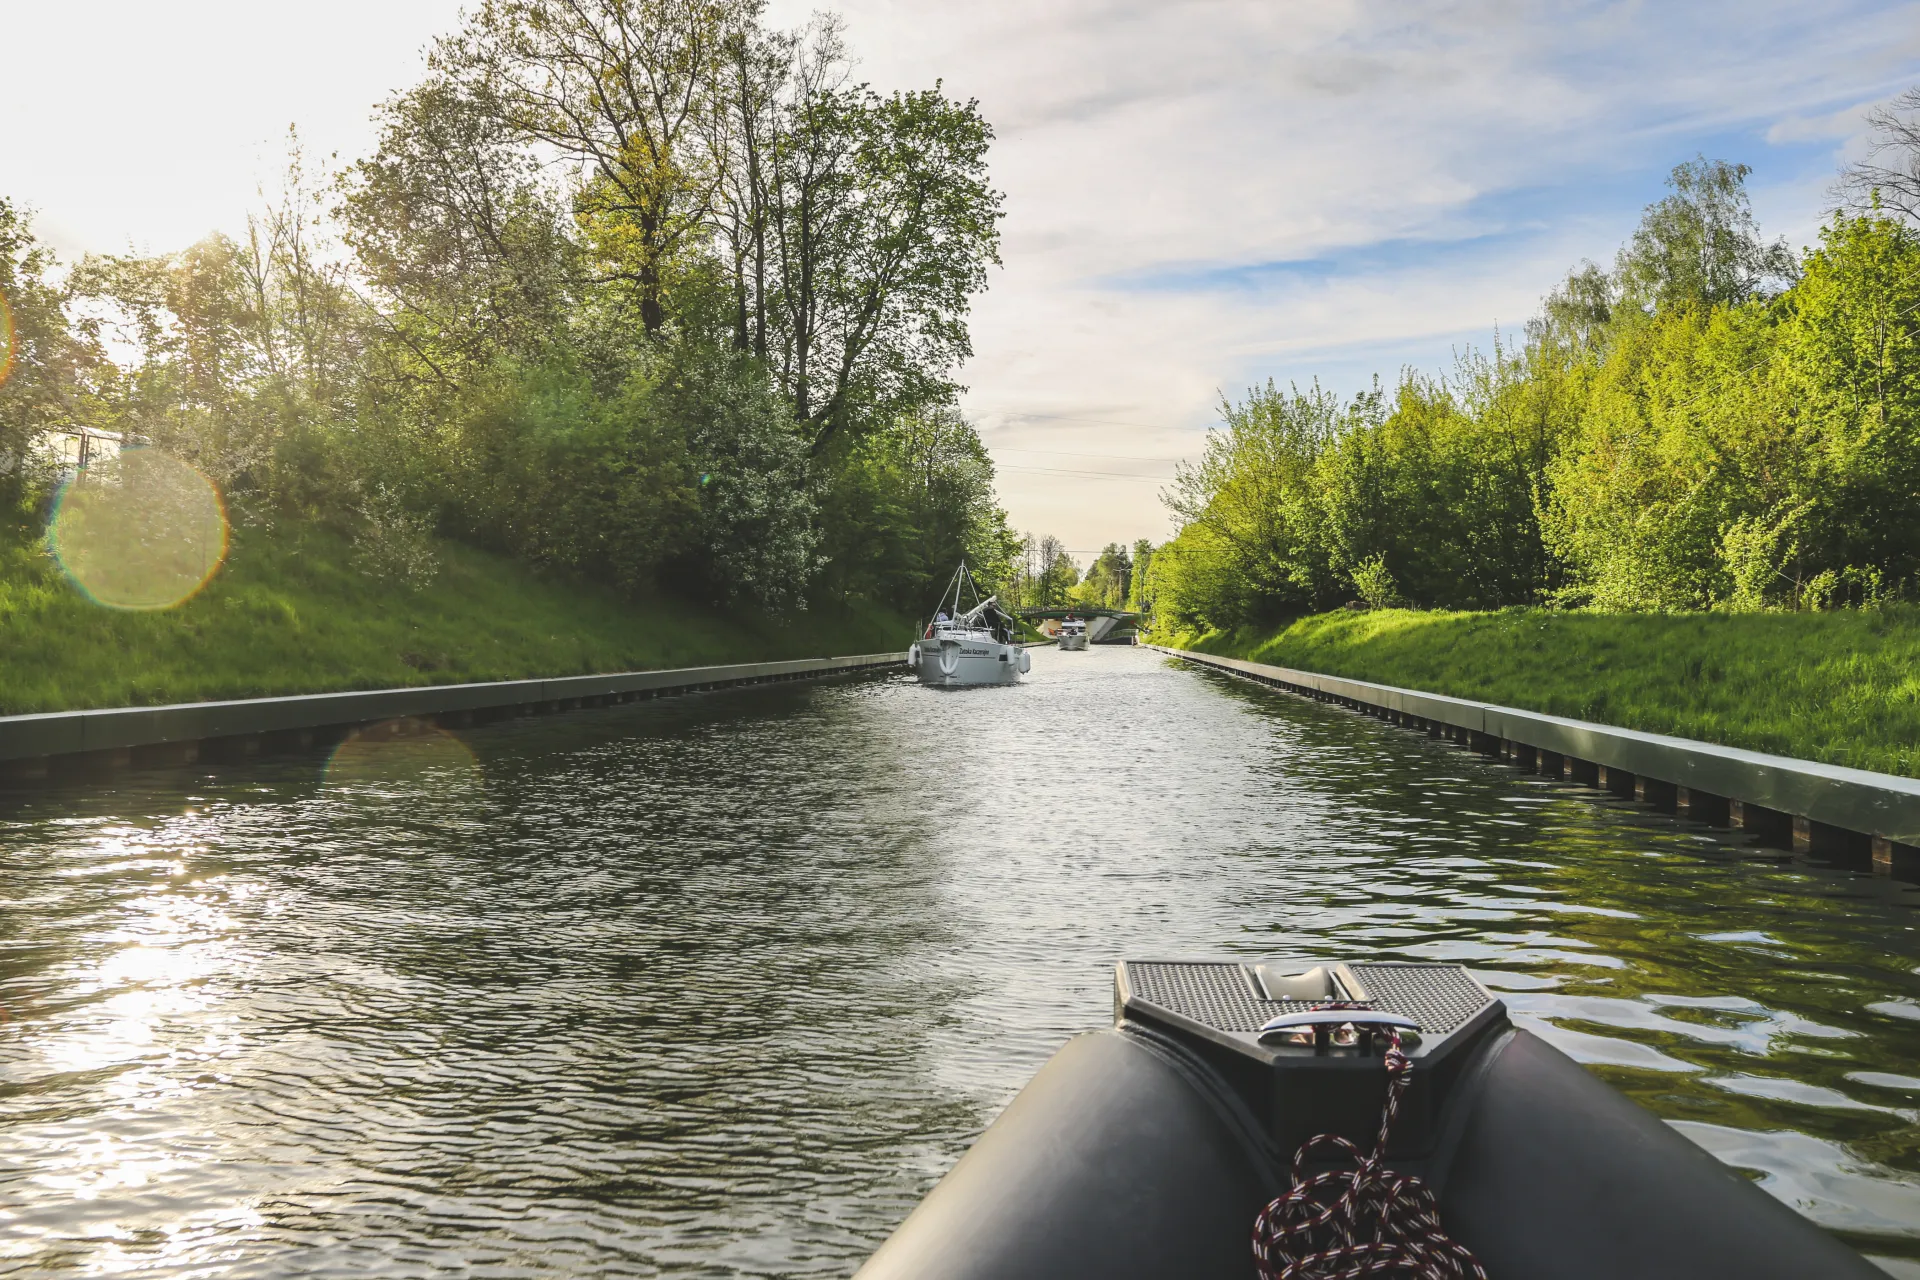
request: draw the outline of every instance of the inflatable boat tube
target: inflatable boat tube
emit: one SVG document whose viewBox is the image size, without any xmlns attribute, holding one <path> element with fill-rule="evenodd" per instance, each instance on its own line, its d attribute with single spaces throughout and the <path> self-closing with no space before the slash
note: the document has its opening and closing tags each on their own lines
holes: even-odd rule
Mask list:
<svg viewBox="0 0 1920 1280">
<path fill-rule="evenodd" d="M 1381 1051 L 1366 1028 L 1345 1027 L 1347 1046 L 1326 1030 L 1259 1034 L 1264 1023 L 1336 999 L 1422 1023 L 1409 1084 L 1388 1149 L 1389 1168 L 1421 1175 L 1437 1195 L 1445 1232 L 1473 1252 L 1492 1280 L 1697 1280 L 1701 1277 L 1884 1280 L 1884 1273 L 1532 1034 L 1511 1028 L 1504 1008 L 1457 966 L 1354 963 L 1283 975 L 1279 966 L 1130 962 L 1118 969 L 1115 1029 L 1081 1036 L 1062 1047 L 857 1275 L 859 1280 L 1022 1280 L 1081 1275 L 1111 1280 L 1248 1280 L 1256 1274 L 1249 1240 L 1256 1215 L 1289 1185 L 1289 1159 L 1303 1137 L 1329 1128 L 1371 1148 L 1385 1086 Z"/>
</svg>

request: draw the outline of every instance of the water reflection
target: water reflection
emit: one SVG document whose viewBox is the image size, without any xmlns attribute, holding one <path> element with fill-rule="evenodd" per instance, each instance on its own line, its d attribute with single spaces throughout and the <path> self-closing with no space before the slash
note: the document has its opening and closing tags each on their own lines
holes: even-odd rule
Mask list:
<svg viewBox="0 0 1920 1280">
<path fill-rule="evenodd" d="M 323 777 L 327 786 L 403 802 L 424 791 L 431 794 L 438 804 L 484 781 L 479 763 L 470 747 L 459 737 L 424 719 L 401 717 L 358 728 L 345 735 L 329 753 Z"/>
<path fill-rule="evenodd" d="M 243 772 L 138 776 L 116 791 L 29 796 L 4 815 L 0 978 L 0 1272 L 143 1270 L 161 1275 L 393 1274 L 824 1275 L 850 1271 L 1060 1041 L 1107 1018 L 1111 960 L 1126 954 L 1366 954 L 1469 963 L 1529 1024 L 1772 1191 L 1898 1267 L 1920 1258 L 1920 1004 L 1910 889 L 1800 863 L 1555 783 L 1527 779 L 1429 740 L 1126 650 L 1040 654 L 1026 686 L 950 695 L 894 679 L 738 691 L 474 730 L 368 734 L 330 757 L 264 762 Z"/>
</svg>

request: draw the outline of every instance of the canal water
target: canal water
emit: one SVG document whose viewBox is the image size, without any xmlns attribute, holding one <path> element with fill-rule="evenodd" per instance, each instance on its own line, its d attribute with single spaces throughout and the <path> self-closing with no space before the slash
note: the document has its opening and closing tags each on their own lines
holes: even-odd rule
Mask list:
<svg viewBox="0 0 1920 1280">
<path fill-rule="evenodd" d="M 1111 965 L 1123 956 L 1371 956 L 1466 963 L 1532 1028 L 1898 1275 L 1920 1277 L 1920 917 L 1905 887 L 1786 858 L 1368 720 L 1126 648 L 1037 653 L 1021 687 L 938 693 L 896 676 L 745 689 L 407 738 L 217 770 L 127 776 L 12 798 L 0 820 L 0 1274 L 190 1276 L 836 1276 L 851 1272 L 1061 1042 L 1109 1022 Z"/>
</svg>

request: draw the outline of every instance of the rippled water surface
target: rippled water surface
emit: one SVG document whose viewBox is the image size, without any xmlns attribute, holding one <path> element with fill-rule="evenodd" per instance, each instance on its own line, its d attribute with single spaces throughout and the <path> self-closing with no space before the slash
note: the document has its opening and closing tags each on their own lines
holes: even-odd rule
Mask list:
<svg viewBox="0 0 1920 1280">
<path fill-rule="evenodd" d="M 1913 890 L 1769 853 L 1347 713 L 1168 663 L 1144 649 L 1037 653 L 1023 686 L 942 694 L 895 677 L 731 691 L 347 748 L 335 754 L 59 788 L 0 809 L 0 1275 L 839 1275 L 851 1272 L 1059 1043 L 1109 1020 L 1111 964 L 1125 955 L 1364 955 L 1467 963 L 1534 1029 L 1901 1275 L 1920 1276 L 1920 990 Z"/>
</svg>

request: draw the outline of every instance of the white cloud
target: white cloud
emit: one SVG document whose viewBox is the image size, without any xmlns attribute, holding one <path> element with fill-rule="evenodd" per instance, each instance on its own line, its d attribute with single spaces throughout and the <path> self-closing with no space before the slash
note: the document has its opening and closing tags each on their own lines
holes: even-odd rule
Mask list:
<svg viewBox="0 0 1920 1280">
<path fill-rule="evenodd" d="M 296 123 L 314 156 L 361 154 L 374 140 L 370 117 L 374 104 L 419 79 L 424 44 L 457 21 L 458 0 L 333 0 L 319 8 L 229 0 L 93 0 L 79 5 L 0 0 L 0 26 L 7 52 L 5 135 L 0 144 L 0 192 L 39 209 L 38 228 L 61 253 L 172 249 L 242 223 L 261 186 L 274 189 L 285 164 L 287 129 Z"/>
<path fill-rule="evenodd" d="M 968 402 L 1003 465 L 1002 491 L 1018 526 L 1057 533 L 1076 549 L 1167 532 L 1154 482 L 1072 472 L 1170 472 L 1211 419 L 1216 396 L 1270 376 L 1355 390 L 1369 374 L 1443 365 L 1456 345 L 1517 329 L 1561 271 L 1584 256 L 1607 261 L 1670 165 L 1699 151 L 1755 164 L 1756 205 L 1769 230 L 1810 241 L 1837 158 L 1859 142 L 1858 110 L 1920 78 L 1920 6 L 1715 0 L 1689 5 L 1471 0 L 1419 5 L 1330 0 L 845 0 L 848 34 L 865 76 L 883 89 L 945 82 L 949 93 L 977 97 L 998 132 L 994 181 L 1008 193 L 1005 263 L 977 310 Z M 323 11 L 222 0 L 56 5 L 4 0 L 14 127 L 0 149 L 0 191 L 41 209 L 41 228 L 62 251 L 177 246 L 239 221 L 280 167 L 286 126 L 296 121 L 314 152 L 357 155 L 372 143 L 371 106 L 419 77 L 421 47 L 457 20 L 457 0 L 336 0 Z M 821 0 L 776 0 L 773 19 L 795 25 Z"/>
<path fill-rule="evenodd" d="M 1607 262 L 1670 166 L 1700 150 L 1755 164 L 1758 207 L 1798 239 L 1810 239 L 1851 105 L 1902 86 L 1917 72 L 1914 6 L 1809 9 L 1790 3 L 1536 5 L 1485 0 L 1426 6 L 1260 0 L 1173 4 L 1144 0 L 977 0 L 963 5 L 851 0 L 843 8 L 864 75 L 883 88 L 944 81 L 950 93 L 977 97 L 999 132 L 994 177 L 1008 195 L 1005 264 L 978 310 L 968 403 L 1003 465 L 1001 490 L 1018 526 L 1059 533 L 1074 548 L 1168 531 L 1153 483 L 1065 471 L 1171 472 L 1173 458 L 1192 454 L 1219 395 L 1269 377 L 1357 389 L 1370 374 L 1445 365 L 1455 347 L 1517 330 L 1561 273 L 1584 256 Z M 1765 137 L 1775 123 L 1828 116 L 1827 131 Z"/>
</svg>

